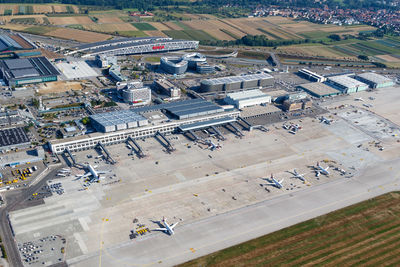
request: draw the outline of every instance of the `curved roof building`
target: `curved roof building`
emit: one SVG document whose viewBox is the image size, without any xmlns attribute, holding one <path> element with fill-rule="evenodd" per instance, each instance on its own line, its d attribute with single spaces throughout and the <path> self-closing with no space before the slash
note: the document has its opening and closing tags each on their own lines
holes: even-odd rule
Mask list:
<svg viewBox="0 0 400 267">
<path fill-rule="evenodd" d="M 188 63 L 188 68 L 192 69 L 196 69 L 197 65 L 202 63 L 207 62 L 207 60 L 205 56 L 203 54 L 199 53 L 188 53 L 184 55 L 183 54 L 182 59 L 187 61 Z"/>
<path fill-rule="evenodd" d="M 185 73 L 188 67 L 188 61 L 184 60 L 180 57 L 162 57 L 160 61 L 160 65 L 163 70 L 171 74 L 181 74 Z"/>
<path fill-rule="evenodd" d="M 105 55 L 109 56 L 116 55 L 121 55 L 138 54 L 160 52 L 165 52 L 189 49 L 197 49 L 200 41 L 186 40 L 175 40 L 171 38 L 165 37 L 142 37 L 140 38 L 123 38 L 98 42 L 87 44 L 83 44 L 77 47 L 76 46 L 74 51 L 67 53 L 69 54 L 82 53 L 86 54 L 82 57 L 86 57 L 98 55 Z"/>
</svg>

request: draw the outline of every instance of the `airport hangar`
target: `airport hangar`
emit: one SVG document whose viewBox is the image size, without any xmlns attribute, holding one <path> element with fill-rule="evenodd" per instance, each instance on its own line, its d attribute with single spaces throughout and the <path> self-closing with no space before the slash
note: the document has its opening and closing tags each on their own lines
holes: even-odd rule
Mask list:
<svg viewBox="0 0 400 267">
<path fill-rule="evenodd" d="M 85 44 L 75 47 L 75 50 L 66 54 L 69 55 L 79 53 L 84 53 L 83 57 L 89 57 L 99 55 L 114 56 L 123 55 L 138 54 L 160 52 L 166 52 L 190 49 L 197 49 L 200 41 L 186 40 L 176 40 L 166 37 L 142 37 L 140 38 L 126 38 Z"/>
<path fill-rule="evenodd" d="M 135 115 L 130 116 L 129 122 L 117 117 L 119 112 L 113 113 L 116 117 L 112 120 L 113 126 L 106 122 L 103 128 L 112 132 L 103 133 L 99 132 L 83 136 L 75 137 L 68 139 L 50 141 L 49 145 L 53 153 L 58 154 L 62 153 L 68 148 L 69 151 L 80 151 L 95 148 L 100 143 L 103 145 L 111 145 L 125 142 L 130 137 L 134 139 L 152 137 L 158 133 L 165 134 L 169 134 L 173 132 L 183 132 L 225 124 L 236 121 L 239 116 L 240 112 L 236 110 L 231 111 L 227 111 L 215 104 L 201 99 L 186 100 L 137 108 L 131 110 Z M 165 120 L 152 120 L 151 115 L 156 113 L 157 117 L 165 116 Z M 125 130 L 117 130 L 119 124 L 127 124 L 124 126 L 119 126 L 119 128 L 125 128 Z M 151 118 L 145 123 L 142 117 Z M 134 121 L 136 116 L 136 124 Z"/>
</svg>

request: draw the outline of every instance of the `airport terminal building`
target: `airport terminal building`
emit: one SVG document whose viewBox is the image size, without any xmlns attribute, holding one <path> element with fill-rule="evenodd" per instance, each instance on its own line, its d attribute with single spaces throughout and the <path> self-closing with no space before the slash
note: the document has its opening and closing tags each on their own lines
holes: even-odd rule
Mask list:
<svg viewBox="0 0 400 267">
<path fill-rule="evenodd" d="M 69 139 L 53 140 L 49 142 L 50 147 L 53 153 L 59 154 L 64 152 L 67 148 L 71 151 L 79 151 L 91 149 L 97 146 L 99 142 L 104 145 L 111 145 L 125 142 L 129 136 L 134 139 L 152 137 L 158 133 L 165 134 L 169 134 L 174 132 L 198 129 L 219 125 L 235 121 L 241 112 L 236 110 L 226 111 L 221 107 L 202 99 L 191 99 L 187 100 L 137 108 L 131 110 L 138 116 L 142 116 L 148 118 L 148 124 L 143 123 L 142 126 L 138 123 L 138 127 L 129 128 L 126 126 L 128 122 L 122 122 L 121 124 L 125 123 L 124 130 L 116 130 L 118 126 L 118 118 L 110 123 L 98 120 L 99 123 L 104 123 L 108 127 L 112 127 L 117 131 L 105 133 L 96 133 L 75 137 Z M 165 119 L 158 119 L 163 116 Z"/>
</svg>

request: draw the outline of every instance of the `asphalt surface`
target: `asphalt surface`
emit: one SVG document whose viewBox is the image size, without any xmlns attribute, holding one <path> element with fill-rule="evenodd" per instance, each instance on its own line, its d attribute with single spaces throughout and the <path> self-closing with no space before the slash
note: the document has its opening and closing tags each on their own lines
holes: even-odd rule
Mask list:
<svg viewBox="0 0 400 267">
<path fill-rule="evenodd" d="M 177 227 L 172 237 L 162 233 L 153 233 L 145 237 L 112 247 L 108 247 L 104 244 L 100 244 L 100 251 L 72 259 L 66 262 L 71 266 L 148 266 L 172 266 L 231 246 L 278 230 L 359 202 L 388 192 L 400 189 L 400 159 L 379 162 L 365 169 L 360 173 L 352 178 L 344 178 L 281 196 L 236 210 Z"/>
<path fill-rule="evenodd" d="M 32 194 L 40 190 L 41 187 L 45 185 L 47 181 L 51 179 L 55 179 L 57 174 L 58 168 L 56 168 L 48 173 L 48 174 L 37 183 L 29 188 L 7 192 L 5 195 L 6 203 L 5 207 L 0 209 L 0 235 L 2 238 L 5 248 L 10 266 L 15 267 L 23 266 L 15 240 L 12 231 L 8 218 L 9 212 L 18 209 L 18 206 L 32 196 Z"/>
</svg>

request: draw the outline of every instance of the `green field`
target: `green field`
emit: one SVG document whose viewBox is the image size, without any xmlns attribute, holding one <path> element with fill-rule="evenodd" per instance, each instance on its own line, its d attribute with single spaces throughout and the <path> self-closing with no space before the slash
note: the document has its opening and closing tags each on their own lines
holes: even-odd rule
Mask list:
<svg viewBox="0 0 400 267">
<path fill-rule="evenodd" d="M 180 265 L 180 267 L 199 266 L 333 266 L 400 266 L 400 254 L 400 192 L 393 192 L 360 203 L 307 221 L 281 230 L 273 233 L 214 253 Z"/>
<path fill-rule="evenodd" d="M 54 30 L 54 28 L 43 26 L 34 26 L 27 28 L 22 31 L 28 33 L 42 35 L 49 32 Z"/>
<path fill-rule="evenodd" d="M 139 30 L 142 31 L 156 31 L 157 29 L 150 24 L 148 23 L 130 23 Z"/>
<path fill-rule="evenodd" d="M 185 24 L 180 21 L 174 21 L 174 24 L 178 25 L 180 27 L 184 30 L 192 30 L 194 29 Z"/>
</svg>

